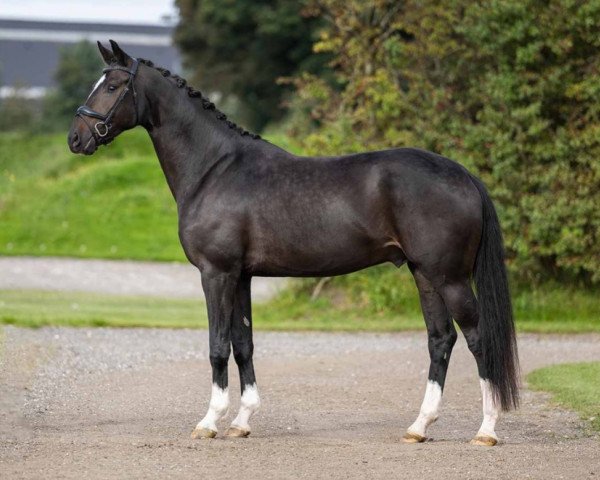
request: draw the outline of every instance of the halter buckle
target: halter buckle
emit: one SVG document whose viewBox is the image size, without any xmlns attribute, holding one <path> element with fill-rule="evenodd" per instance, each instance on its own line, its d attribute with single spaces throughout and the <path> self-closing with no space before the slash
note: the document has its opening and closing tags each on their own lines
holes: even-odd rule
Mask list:
<svg viewBox="0 0 600 480">
<path fill-rule="evenodd" d="M 94 126 L 94 128 L 99 137 L 104 137 L 108 134 L 109 128 L 107 124 L 101 121 L 102 122 L 97 122 Z M 101 128 L 105 129 L 102 131 L 99 129 Z"/>
</svg>

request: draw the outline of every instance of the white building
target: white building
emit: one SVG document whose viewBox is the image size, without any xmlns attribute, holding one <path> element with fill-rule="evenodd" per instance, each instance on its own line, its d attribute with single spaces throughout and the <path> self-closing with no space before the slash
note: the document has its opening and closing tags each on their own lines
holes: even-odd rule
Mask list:
<svg viewBox="0 0 600 480">
<path fill-rule="evenodd" d="M 181 61 L 178 51 L 172 44 L 173 26 L 131 24 L 72 23 L 48 21 L 35 21 L 0 19 L 0 98 L 13 94 L 16 86 L 23 87 L 20 93 L 30 98 L 36 98 L 44 95 L 46 91 L 54 85 L 53 74 L 58 64 L 60 48 L 84 40 L 93 42 L 100 41 L 108 45 L 108 39 L 113 39 L 131 55 L 152 60 L 156 64 L 177 72 L 181 72 Z"/>
</svg>

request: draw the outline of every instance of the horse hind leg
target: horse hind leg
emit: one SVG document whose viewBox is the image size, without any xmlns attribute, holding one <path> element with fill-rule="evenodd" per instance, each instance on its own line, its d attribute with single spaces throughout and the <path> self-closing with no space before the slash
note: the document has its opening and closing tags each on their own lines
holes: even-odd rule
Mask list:
<svg viewBox="0 0 600 480">
<path fill-rule="evenodd" d="M 486 446 L 494 446 L 499 441 L 495 431 L 495 425 L 499 416 L 500 409 L 494 399 L 483 359 L 482 348 L 478 326 L 479 318 L 477 301 L 469 281 L 464 281 L 443 285 L 439 290 L 450 313 L 459 326 L 466 340 L 469 349 L 476 360 L 480 381 L 483 409 L 483 419 L 480 429 L 471 443 L 475 445 Z"/>
<path fill-rule="evenodd" d="M 427 440 L 426 431 L 429 426 L 437 420 L 442 400 L 442 394 L 451 353 L 457 338 L 457 334 L 450 316 L 442 298 L 435 290 L 429 281 L 417 269 L 411 268 L 419 291 L 419 296 L 428 334 L 428 346 L 430 357 L 430 366 L 425 394 L 418 417 L 408 429 L 403 438 L 405 443 L 418 443 Z"/>
</svg>

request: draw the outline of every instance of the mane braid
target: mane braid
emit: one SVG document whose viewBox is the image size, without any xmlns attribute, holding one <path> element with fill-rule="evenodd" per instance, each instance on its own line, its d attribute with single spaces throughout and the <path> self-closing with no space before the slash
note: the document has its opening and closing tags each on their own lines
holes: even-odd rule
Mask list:
<svg viewBox="0 0 600 480">
<path fill-rule="evenodd" d="M 186 88 L 188 96 L 192 98 L 200 98 L 203 109 L 214 111 L 217 119 L 225 122 L 228 127 L 236 131 L 243 136 L 249 136 L 254 139 L 261 139 L 260 135 L 249 132 L 236 124 L 227 118 L 226 114 L 217 109 L 215 104 L 202 95 L 200 91 L 195 89 L 187 84 L 187 81 L 178 75 L 172 73 L 168 70 L 154 65 L 152 61 L 139 58 L 138 62 L 149 67 L 154 68 L 167 78 L 171 78 L 175 81 L 177 88 Z"/>
</svg>

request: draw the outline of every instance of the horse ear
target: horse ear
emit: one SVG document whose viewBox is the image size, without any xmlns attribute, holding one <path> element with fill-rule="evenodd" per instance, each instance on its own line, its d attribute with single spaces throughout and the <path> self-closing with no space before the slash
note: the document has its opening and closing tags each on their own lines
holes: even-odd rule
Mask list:
<svg viewBox="0 0 600 480">
<path fill-rule="evenodd" d="M 111 65 L 110 64 L 115 62 L 116 60 L 113 54 L 110 50 L 105 47 L 98 41 L 97 44 L 102 57 L 107 65 Z"/>
<path fill-rule="evenodd" d="M 115 58 L 119 64 L 123 66 L 127 66 L 129 61 L 131 60 L 131 57 L 123 51 L 115 41 L 111 39 L 109 41 L 111 45 L 114 55 Z"/>
</svg>

